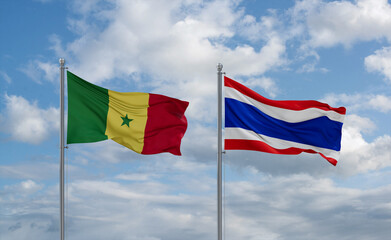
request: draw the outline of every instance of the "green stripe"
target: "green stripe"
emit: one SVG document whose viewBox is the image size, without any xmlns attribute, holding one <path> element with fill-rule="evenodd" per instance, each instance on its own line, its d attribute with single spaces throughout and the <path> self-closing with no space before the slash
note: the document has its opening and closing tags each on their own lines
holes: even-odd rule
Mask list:
<svg viewBox="0 0 391 240">
<path fill-rule="evenodd" d="M 82 143 L 102 141 L 107 139 L 107 136 L 105 135 L 109 100 L 108 90 L 90 83 L 67 71 L 68 95 L 68 118 L 67 139 L 67 143 Z"/>
</svg>

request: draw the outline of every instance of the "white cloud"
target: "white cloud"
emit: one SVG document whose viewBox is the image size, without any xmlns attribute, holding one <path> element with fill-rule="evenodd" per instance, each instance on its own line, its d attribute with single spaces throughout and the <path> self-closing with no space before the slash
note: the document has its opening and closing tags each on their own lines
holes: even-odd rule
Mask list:
<svg viewBox="0 0 391 240">
<path fill-rule="evenodd" d="M 311 62 L 303 64 L 303 65 L 298 71 L 299 73 L 306 72 L 306 73 L 317 72 L 327 73 L 329 70 L 326 68 L 320 67 L 322 68 L 317 68 L 316 65 L 318 64 L 318 60 Z"/>
<path fill-rule="evenodd" d="M 260 78 L 252 78 L 248 79 L 245 83 L 245 85 L 253 89 L 257 87 L 259 87 L 263 89 L 268 95 L 274 98 L 277 94 L 278 92 L 278 88 L 275 83 L 271 78 L 266 77 L 262 77 Z"/>
<path fill-rule="evenodd" d="M 204 3 L 197 1 L 171 1 L 168 5 L 164 1 L 146 2 L 117 1 L 117 7 L 109 10 L 106 28 L 99 30 L 87 23 L 86 17 L 102 16 L 106 11 L 100 10 L 94 5 L 83 4 L 83 15 L 79 20 L 84 22 L 79 24 L 87 27 L 82 27 L 86 32 L 78 39 L 68 45 L 67 50 L 77 56 L 74 63 L 68 62 L 75 71 L 94 82 L 99 82 L 117 76 L 127 76 L 136 71 L 149 71 L 154 75 L 160 76 L 155 81 L 161 81 L 168 78 L 185 81 L 183 77 L 186 73 L 192 78 L 196 75 L 206 76 L 215 66 L 219 60 L 231 59 L 231 56 L 235 56 L 234 65 L 238 68 L 244 67 L 242 74 L 261 74 L 270 68 L 273 64 L 282 60 L 281 55 L 285 50 L 283 41 L 275 34 L 267 39 L 267 45 L 259 52 L 255 51 L 252 47 L 244 45 L 232 49 L 221 44 L 235 35 L 234 22 L 243 17 L 241 11 L 235 11 L 236 1 L 213 1 Z M 187 9 L 187 15 L 183 15 L 183 9 Z M 181 10 L 182 14 L 175 14 Z M 96 66 L 100 66 L 97 70 Z"/>
<path fill-rule="evenodd" d="M 391 26 L 391 20 L 389 17 L 391 14 L 391 7 L 387 0 L 357 0 L 353 2 L 349 1 L 336 1 L 326 2 L 319 0 L 306 0 L 297 2 L 293 11 L 292 10 L 294 19 L 303 19 L 308 27 L 308 33 L 310 37 L 308 44 L 315 47 L 330 47 L 339 44 L 349 47 L 356 42 L 361 41 L 379 40 L 384 38 L 391 41 L 391 34 L 388 30 Z"/>
<path fill-rule="evenodd" d="M 304 58 L 312 55 L 314 48 L 325 47 L 332 47 L 340 44 L 347 48 L 358 42 L 367 42 L 375 40 L 379 41 L 384 40 L 391 43 L 391 34 L 389 30 L 391 27 L 391 4 L 386 0 L 361 0 L 349 1 L 345 0 L 339 1 L 309 0 L 296 1 L 294 7 L 288 11 L 294 25 L 290 28 L 291 38 L 298 38 L 302 43 L 299 52 Z M 365 58 L 365 64 L 368 71 L 373 72 L 379 72 L 385 76 L 391 82 L 390 48 L 385 46 L 384 48 Z M 299 72 L 310 72 L 317 71 L 326 72 L 329 70 L 323 67 L 317 70 L 316 65 L 319 61 L 317 58 L 314 62 L 305 63 Z"/>
<path fill-rule="evenodd" d="M 247 76 L 260 75 L 273 68 L 281 65 L 285 63 L 283 56 L 286 50 L 284 41 L 280 37 L 276 36 L 269 39 L 265 45 L 261 48 L 259 52 L 256 52 L 253 47 L 245 45 L 236 47 L 234 50 L 226 50 L 226 52 L 223 52 L 223 57 L 227 71 L 229 71 L 229 74 L 236 75 L 242 75 Z"/>
<path fill-rule="evenodd" d="M 120 174 L 115 177 L 117 179 L 129 181 L 146 181 L 152 179 L 150 178 L 154 178 L 158 175 L 154 174 L 138 173 L 132 173 L 128 174 Z"/>
<path fill-rule="evenodd" d="M 383 49 L 375 51 L 375 53 L 365 58 L 365 65 L 368 71 L 371 72 L 379 72 L 384 75 L 387 79 L 387 80 L 391 82 L 391 47 L 384 47 Z"/>
<path fill-rule="evenodd" d="M 279 18 L 275 12 L 271 10 L 269 10 L 270 15 L 266 16 L 262 16 L 258 22 L 255 17 L 251 15 L 246 15 L 240 19 L 239 18 L 238 25 L 238 33 L 243 36 L 250 41 L 255 43 L 261 40 L 267 41 L 269 39 L 276 36 L 279 36 L 283 24 L 279 20 Z"/>
<path fill-rule="evenodd" d="M 11 165 L 0 165 L 0 175 L 5 178 L 12 179 L 27 179 L 35 181 L 51 179 L 57 179 L 58 173 L 59 164 L 57 163 L 34 162 L 34 163 L 21 164 Z M 75 168 L 70 167 L 71 171 L 75 171 Z"/>
<path fill-rule="evenodd" d="M 230 42 L 232 38 L 239 34 L 240 29 L 236 22 L 249 17 L 243 15 L 243 11 L 237 8 L 238 1 L 143 1 L 113 1 L 113 6 L 105 9 L 100 9 L 98 4 L 86 3 L 73 5 L 80 15 L 70 20 L 71 29 L 78 33 L 80 37 L 61 48 L 59 38 L 53 38 L 53 48 L 58 54 L 66 52 L 69 70 L 89 81 L 96 83 L 101 83 L 106 80 L 116 78 L 129 79 L 136 73 L 149 74 L 141 80 L 133 80 L 144 88 L 149 87 L 154 91 L 164 94 L 172 92 L 174 97 L 185 99 L 197 104 L 191 104 L 188 111 L 189 116 L 194 116 L 198 119 L 209 122 L 214 120 L 210 103 L 216 99 L 216 80 L 215 75 L 217 62 L 223 62 L 224 70 L 230 75 L 258 76 L 278 66 L 286 64 L 285 55 L 285 39 L 273 30 L 277 20 L 274 16 L 260 20 L 260 25 L 265 26 L 258 34 L 265 36 L 263 40 L 265 44 L 257 49 L 251 46 L 242 44 L 232 46 Z M 270 90 L 273 85 L 273 80 L 269 79 L 267 84 Z M 103 21 L 102 26 L 96 25 L 96 21 Z M 258 24 L 255 20 L 251 24 Z"/>
<path fill-rule="evenodd" d="M 374 196 L 387 195 L 391 190 L 390 185 L 372 190 L 361 190 L 336 186 L 332 180 L 316 177 L 311 177 L 305 174 L 277 177 L 258 177 L 258 180 L 237 182 L 231 182 L 226 186 L 227 192 L 227 223 L 227 236 L 231 239 L 258 239 L 262 238 L 273 239 L 318 239 L 351 238 L 380 239 L 386 237 L 388 233 L 384 218 L 389 219 L 391 212 L 390 206 L 383 200 Z M 367 231 L 373 227 L 380 231 Z M 379 210 L 384 211 L 384 215 L 379 214 Z M 368 228 L 362 229 L 364 222 Z M 376 206 L 381 206 L 378 210 Z"/>
<path fill-rule="evenodd" d="M 6 72 L 0 70 L 0 77 L 3 78 L 6 83 L 10 84 L 12 81 L 12 80 Z"/>
<path fill-rule="evenodd" d="M 4 186 L 5 191 L 10 192 L 14 192 L 18 195 L 25 196 L 32 194 L 42 189 L 43 187 L 43 185 L 37 183 L 32 180 L 28 179 L 30 180 L 23 181 L 18 184 L 14 185 L 8 185 Z"/>
<path fill-rule="evenodd" d="M 382 94 L 373 95 L 375 94 L 329 94 L 319 101 L 325 102 L 332 106 L 336 107 L 339 106 L 343 106 L 347 108 L 347 113 L 355 113 L 364 111 L 369 110 L 374 110 L 379 111 L 383 113 L 388 113 L 391 109 L 391 96 L 387 96 Z"/>
<path fill-rule="evenodd" d="M 391 166 L 391 136 L 387 135 L 380 136 L 376 138 L 371 142 L 367 142 L 361 134 L 370 131 L 375 127 L 373 122 L 367 118 L 363 118 L 356 115 L 348 115 L 344 124 L 341 147 L 341 153 L 338 171 L 343 174 L 350 175 L 354 175 L 360 173 L 366 173 L 373 170 L 379 170 Z"/>
<path fill-rule="evenodd" d="M 1 131 L 9 134 L 13 140 L 35 144 L 38 144 L 45 140 L 50 136 L 51 132 L 59 128 L 59 110 L 55 108 L 51 107 L 47 109 L 42 109 L 38 107 L 37 102 L 30 103 L 28 100 L 20 96 L 10 95 L 12 96 L 5 95 L 5 108 L 2 114 L 2 122 Z"/>
<path fill-rule="evenodd" d="M 57 77 L 58 80 L 59 70 L 59 65 L 48 62 L 43 62 L 39 60 L 30 60 L 26 65 L 18 69 L 31 79 L 37 83 L 42 84 L 42 80 L 48 80 L 46 81 L 54 82 Z"/>
<path fill-rule="evenodd" d="M 386 113 L 390 111 L 391 109 L 391 97 L 383 95 L 377 95 L 373 97 L 375 98 L 370 99 L 369 104 L 370 105 L 374 108 L 382 112 Z"/>
<path fill-rule="evenodd" d="M 92 161 L 96 164 L 114 164 L 122 162 L 131 162 L 140 160 L 140 155 L 117 143 L 111 140 L 106 140 L 98 142 L 85 144 L 69 144 L 68 146 L 69 150 L 77 154 L 75 164 L 89 165 Z"/>
<path fill-rule="evenodd" d="M 386 220 L 391 217 L 391 206 L 387 200 L 391 190 L 390 185 L 364 190 L 338 186 L 330 179 L 300 174 L 275 177 L 245 172 L 252 179 L 238 181 L 228 180 L 225 187 L 227 200 L 225 208 L 226 239 L 254 239 L 267 238 L 272 240 L 283 239 L 332 239 L 337 238 L 356 239 L 364 236 L 366 239 L 387 238 L 389 233 L 389 227 Z M 67 216 L 67 237 L 74 239 L 106 239 L 110 238 L 123 239 L 184 239 L 194 240 L 213 239 L 216 235 L 216 194 L 213 188 L 193 194 L 177 193 L 182 185 L 195 177 L 182 174 L 179 179 L 173 178 L 168 182 L 155 183 L 149 180 L 135 183 L 125 184 L 107 180 L 80 180 L 71 182 L 68 187 L 69 194 Z M 6 213 L 13 212 L 4 224 L 0 224 L 0 230 L 5 238 L 24 239 L 28 233 L 39 239 L 50 239 L 58 235 L 58 221 L 53 221 L 53 215 L 57 215 L 58 203 L 57 188 L 52 188 L 39 194 L 32 193 L 23 197 L 27 204 L 14 208 L 19 205 L 15 198 L 18 193 L 12 191 L 10 196 L 2 201 L 2 206 L 11 206 Z M 198 184 L 205 185 L 212 184 L 211 179 L 200 177 Z M 192 193 L 195 186 L 187 186 Z M 24 181 L 32 186 L 32 181 Z M 177 173 L 171 171 L 171 177 Z"/>
</svg>

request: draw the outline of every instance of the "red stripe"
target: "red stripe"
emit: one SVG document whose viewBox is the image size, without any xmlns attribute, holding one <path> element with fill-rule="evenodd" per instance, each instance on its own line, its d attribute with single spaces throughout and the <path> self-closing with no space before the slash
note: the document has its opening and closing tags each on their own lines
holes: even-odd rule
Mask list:
<svg viewBox="0 0 391 240">
<path fill-rule="evenodd" d="M 239 83 L 227 77 L 224 77 L 224 86 L 234 88 L 243 94 L 265 104 L 281 108 L 292 110 L 302 110 L 310 108 L 316 108 L 321 109 L 327 111 L 334 111 L 340 114 L 346 115 L 346 109 L 343 107 L 335 108 L 331 107 L 327 104 L 323 103 L 313 100 L 305 100 L 301 101 L 287 100 L 281 101 L 268 99 L 260 95 L 254 91 Z"/>
<path fill-rule="evenodd" d="M 155 94 L 149 94 L 149 102 L 148 115 L 144 137 L 144 146 L 141 154 L 153 154 L 167 152 L 177 155 L 181 155 L 180 148 L 181 140 L 185 133 L 187 128 L 187 120 L 184 114 L 187 108 L 189 103 L 187 102 L 161 95 Z"/>
<path fill-rule="evenodd" d="M 299 153 L 305 152 L 314 154 L 318 153 L 313 150 L 296 148 L 293 147 L 285 149 L 278 149 L 274 148 L 267 144 L 263 142 L 255 140 L 249 140 L 229 139 L 225 139 L 225 150 L 250 150 L 263 152 L 275 154 L 296 155 L 301 154 Z M 337 164 L 337 160 L 334 159 L 329 157 L 324 156 L 323 154 L 319 153 L 320 155 L 328 161 L 335 166 Z"/>
</svg>

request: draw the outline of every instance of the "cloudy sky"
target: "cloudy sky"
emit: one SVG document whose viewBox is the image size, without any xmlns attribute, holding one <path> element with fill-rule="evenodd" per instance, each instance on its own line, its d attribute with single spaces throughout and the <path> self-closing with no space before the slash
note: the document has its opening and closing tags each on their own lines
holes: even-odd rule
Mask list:
<svg viewBox="0 0 391 240">
<path fill-rule="evenodd" d="M 242 151 L 230 151 L 224 154 L 225 185 L 224 230 L 225 239 L 275 240 L 332 239 L 387 239 L 391 232 L 391 3 L 386 0 L 351 0 L 337 1 L 315 0 L 250 0 L 246 1 L 234 0 L 95 0 L 79 1 L 52 0 L 10 1 L 0 2 L 0 239 L 33 239 L 50 240 L 59 238 L 59 196 L 58 192 L 59 150 L 59 57 L 64 58 L 70 71 L 89 81 L 111 90 L 159 93 L 191 102 L 186 113 L 189 125 L 182 142 L 182 157 L 165 154 L 149 156 L 139 155 L 111 141 L 88 144 L 72 144 L 66 151 L 66 207 L 67 238 L 78 240 L 122 239 L 135 240 L 217 239 L 216 186 L 217 129 L 216 64 L 221 62 L 227 75 L 271 99 L 286 100 L 314 99 L 326 102 L 335 107 L 345 106 L 347 110 L 343 131 L 341 156 L 338 165 L 334 167 L 318 155 L 310 154 L 284 156 Z"/>
</svg>

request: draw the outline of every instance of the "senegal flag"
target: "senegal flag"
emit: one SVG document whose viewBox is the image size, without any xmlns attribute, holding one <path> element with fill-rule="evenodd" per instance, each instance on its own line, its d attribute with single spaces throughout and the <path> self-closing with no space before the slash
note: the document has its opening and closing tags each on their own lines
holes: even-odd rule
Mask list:
<svg viewBox="0 0 391 240">
<path fill-rule="evenodd" d="M 165 152 L 169 152 L 175 155 L 181 155 L 180 148 L 181 140 L 184 135 L 187 128 L 187 120 L 184 114 L 189 103 L 184 101 L 157 94 L 133 92 L 119 92 L 113 91 L 97 86 L 86 81 L 68 71 L 67 73 L 68 93 L 68 117 L 67 140 L 67 144 L 95 142 L 110 139 L 138 153 L 145 154 L 155 154 Z"/>
</svg>

